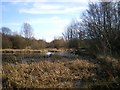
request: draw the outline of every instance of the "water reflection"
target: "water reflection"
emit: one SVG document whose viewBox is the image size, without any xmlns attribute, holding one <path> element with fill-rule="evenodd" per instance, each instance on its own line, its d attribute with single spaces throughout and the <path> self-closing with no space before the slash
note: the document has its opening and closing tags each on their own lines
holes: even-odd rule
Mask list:
<svg viewBox="0 0 120 90">
<path fill-rule="evenodd" d="M 10 54 L 6 53 L 2 54 L 2 61 L 5 62 L 13 63 L 16 62 L 25 63 L 38 62 L 44 60 L 46 60 L 51 61 L 56 60 L 60 58 L 73 58 L 77 57 L 77 55 L 67 52 L 47 52 L 45 53 L 34 53 L 22 54 L 24 53 L 19 54 L 15 54 L 9 53 Z"/>
</svg>

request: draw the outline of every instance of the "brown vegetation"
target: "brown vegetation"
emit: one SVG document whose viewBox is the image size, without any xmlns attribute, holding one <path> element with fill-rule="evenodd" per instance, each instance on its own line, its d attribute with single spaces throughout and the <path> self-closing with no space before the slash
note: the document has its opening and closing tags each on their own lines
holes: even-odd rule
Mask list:
<svg viewBox="0 0 120 90">
<path fill-rule="evenodd" d="M 107 85 L 108 89 L 110 87 L 116 88 L 117 87 L 119 87 L 119 81 L 120 81 L 119 77 L 120 77 L 118 73 L 119 73 L 120 69 L 119 64 L 120 62 L 117 60 L 109 59 L 112 57 L 102 58 L 102 56 L 99 56 L 98 60 L 88 59 L 87 60 L 78 58 L 74 59 L 62 58 L 56 58 L 52 57 L 50 58 L 54 61 L 44 60 L 48 58 L 45 58 L 45 59 L 38 62 L 27 63 L 23 64 L 19 63 L 14 64 L 10 63 L 3 64 L 3 69 L 2 73 L 3 77 L 3 88 L 77 88 L 85 88 L 100 87 L 104 86 L 103 87 Z M 117 86 L 115 87 L 112 85 L 116 85 Z"/>
<path fill-rule="evenodd" d="M 42 61 L 38 63 L 35 62 L 30 64 L 17 64 L 15 65 L 11 64 L 7 64 L 3 65 L 3 86 L 8 88 L 13 87 L 14 87 L 13 84 L 20 88 L 24 87 L 33 88 L 31 87 L 38 88 L 54 88 L 52 87 L 59 88 L 57 87 L 62 88 L 78 87 L 75 85 L 75 81 L 78 81 L 84 77 L 85 78 L 91 77 L 95 74 L 90 71 L 88 71 L 88 68 L 94 68 L 99 66 L 92 63 L 90 63 L 84 60 L 78 60 L 78 59 L 74 61 L 69 61 L 65 60 L 63 61 L 59 61 L 59 60 L 54 62 L 46 61 Z"/>
</svg>

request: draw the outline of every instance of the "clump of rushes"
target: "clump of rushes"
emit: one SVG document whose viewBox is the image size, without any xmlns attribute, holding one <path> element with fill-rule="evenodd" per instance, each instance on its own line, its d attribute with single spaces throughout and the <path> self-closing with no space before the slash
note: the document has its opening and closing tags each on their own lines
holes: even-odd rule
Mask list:
<svg viewBox="0 0 120 90">
<path fill-rule="evenodd" d="M 88 68 L 93 68 L 98 67 L 98 66 L 94 64 L 84 60 L 79 60 L 77 59 L 73 61 L 60 61 L 54 62 L 46 61 L 36 62 L 29 64 L 21 64 L 19 63 L 15 65 L 13 64 L 7 64 L 3 65 L 3 88 L 12 88 L 16 87 L 21 88 L 25 87 L 28 88 L 62 88 L 66 88 L 77 87 L 74 82 L 77 81 L 78 81 L 84 77 L 85 78 L 91 77 L 95 74 L 88 70 Z"/>
</svg>

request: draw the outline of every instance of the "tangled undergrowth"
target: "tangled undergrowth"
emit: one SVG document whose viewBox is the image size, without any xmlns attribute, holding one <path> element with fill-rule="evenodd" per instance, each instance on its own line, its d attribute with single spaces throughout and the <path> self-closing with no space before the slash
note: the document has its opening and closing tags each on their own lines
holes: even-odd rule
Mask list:
<svg viewBox="0 0 120 90">
<path fill-rule="evenodd" d="M 94 76 L 94 72 L 93 74 L 88 68 L 94 68 L 98 66 L 96 65 L 88 62 L 84 60 L 78 60 L 78 59 L 74 61 L 67 61 L 63 62 L 59 61 L 55 62 L 46 61 L 42 61 L 38 63 L 35 62 L 30 64 L 17 64 L 15 65 L 11 64 L 7 64 L 3 66 L 3 87 L 7 87 L 11 88 L 16 87 L 22 88 L 20 87 L 37 88 L 53 88 L 53 87 L 57 88 L 61 87 L 60 88 L 64 87 L 68 88 L 72 87 L 76 87 L 75 83 L 74 82 L 83 78 L 83 77 L 86 78 Z"/>
<path fill-rule="evenodd" d="M 50 60 L 43 60 L 38 62 L 26 63 L 25 64 L 21 63 L 12 64 L 10 63 L 3 64 L 2 76 L 2 80 L 3 88 L 89 88 L 93 87 L 95 88 L 100 86 L 101 88 L 101 85 L 107 87 L 119 87 L 119 80 L 120 82 L 119 76 L 120 78 L 119 71 L 119 62 L 112 61 L 108 60 L 107 64 L 106 61 L 101 59 L 92 61 L 93 60 L 86 60 L 78 58 L 79 59 L 71 60 L 61 58 L 60 60 L 48 61 Z M 111 65 L 113 66 L 110 66 Z M 113 85 L 114 84 L 116 85 Z M 109 86 L 106 86 L 107 85 Z"/>
</svg>

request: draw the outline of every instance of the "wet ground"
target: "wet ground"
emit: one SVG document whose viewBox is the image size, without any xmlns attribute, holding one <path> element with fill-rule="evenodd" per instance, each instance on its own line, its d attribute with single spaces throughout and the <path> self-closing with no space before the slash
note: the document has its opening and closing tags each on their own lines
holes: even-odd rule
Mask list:
<svg viewBox="0 0 120 90">
<path fill-rule="evenodd" d="M 59 53 L 61 52 L 57 53 L 49 52 L 46 53 L 35 53 L 23 54 L 25 53 L 19 54 L 5 53 L 2 54 L 2 62 L 5 63 L 3 62 L 13 63 L 17 62 L 21 63 L 25 63 L 38 62 L 45 59 L 46 60 L 51 61 L 55 61 L 51 59 L 58 58 L 75 58 L 78 56 L 73 54 L 66 52 Z"/>
<path fill-rule="evenodd" d="M 5 71 L 7 71 L 7 72 L 11 69 L 6 67 L 15 67 L 20 69 L 19 67 L 22 65 L 28 66 L 30 69 L 31 73 L 35 73 L 32 71 L 32 68 L 36 68 L 36 70 L 38 70 L 40 69 L 36 67 L 40 65 L 42 66 L 40 66 L 43 70 L 43 72 L 46 72 L 45 76 L 48 77 L 52 77 L 50 76 L 54 74 L 50 74 L 51 70 L 48 69 L 52 68 L 52 69 L 56 68 L 55 72 L 51 71 L 57 75 L 56 70 L 60 71 L 63 70 L 68 70 L 62 73 L 64 74 L 57 74 L 59 75 L 54 77 L 59 80 L 53 81 L 55 80 L 51 81 L 51 79 L 47 79 L 45 78 L 47 81 L 45 83 L 50 80 L 51 83 L 56 82 L 55 87 L 58 85 L 61 87 L 66 87 L 63 85 L 68 85 L 68 87 L 92 87 L 97 88 L 102 87 L 119 88 L 120 86 L 120 73 L 119 75 L 120 69 L 120 64 L 119 60 L 115 60 L 114 58 L 106 57 L 102 57 L 96 58 L 94 59 L 88 56 L 84 57 L 69 53 L 68 52 L 60 53 L 46 52 L 48 53 L 40 53 L 22 54 L 3 54 L 3 66 L 5 63 Z M 12 75 L 13 73 L 13 76 L 9 76 L 10 75 L 7 73 L 6 73 L 9 77 L 8 79 L 9 81 L 10 77 L 13 77 L 13 80 L 17 80 L 14 77 L 14 68 L 13 71 L 11 74 Z M 93 67 L 89 67 L 90 63 L 92 65 L 97 65 L 97 67 L 91 68 Z M 37 77 L 35 77 L 31 75 L 32 76 L 24 76 L 32 79 Z M 23 67 L 22 66 L 23 70 L 22 72 L 21 70 L 19 71 L 24 73 L 24 70 L 27 70 Z M 61 79 L 61 75 L 66 75 L 64 76 Z M 61 69 L 58 70 L 58 69 L 60 65 Z M 39 77 L 41 80 L 41 77 L 40 76 L 36 76 Z M 39 75 L 45 75 L 43 74 L 45 73 L 41 74 Z M 44 83 L 43 86 L 44 87 L 45 87 Z M 46 69 L 43 68 L 47 67 Z M 45 65 L 48 65 L 48 68 L 47 66 Z M 29 83 L 26 81 L 25 81 L 25 82 Z M 35 63 L 37 62 L 38 64 Z M 43 63 L 45 64 L 40 64 Z M 22 76 L 21 79 L 23 78 Z M 53 86 L 48 86 L 51 87 Z M 47 73 L 46 71 L 47 69 Z M 37 71 L 36 73 L 38 73 Z M 40 85 L 39 83 L 38 85 Z M 7 70 L 8 68 L 8 71 Z M 11 70 L 12 72 L 12 69 Z M 70 77 L 67 77 L 68 76 Z"/>
</svg>

